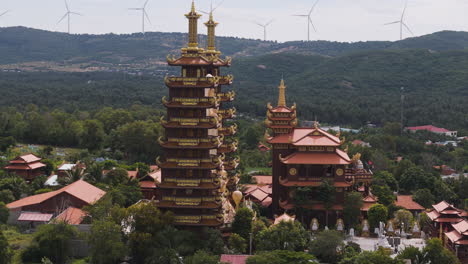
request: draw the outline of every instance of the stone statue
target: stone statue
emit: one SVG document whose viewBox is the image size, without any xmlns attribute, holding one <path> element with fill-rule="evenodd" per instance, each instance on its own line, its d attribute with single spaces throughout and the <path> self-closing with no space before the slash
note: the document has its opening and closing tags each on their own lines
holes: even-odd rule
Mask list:
<svg viewBox="0 0 468 264">
<path fill-rule="evenodd" d="M 311 230 L 314 231 L 318 231 L 319 228 L 319 224 L 317 219 L 315 217 L 313 220 L 312 218 L 311 226 Z"/>
</svg>

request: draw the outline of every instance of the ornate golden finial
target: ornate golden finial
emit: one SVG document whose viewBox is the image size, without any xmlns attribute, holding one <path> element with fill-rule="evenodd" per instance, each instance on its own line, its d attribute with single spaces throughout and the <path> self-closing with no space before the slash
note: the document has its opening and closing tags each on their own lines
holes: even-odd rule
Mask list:
<svg viewBox="0 0 468 264">
<path fill-rule="evenodd" d="M 188 47 L 191 48 L 198 48 L 198 34 L 197 30 L 198 24 L 198 19 L 202 16 L 196 12 L 194 0 L 193 0 L 191 9 L 190 13 L 189 13 L 185 15 L 189 21 L 189 42 Z"/>
<path fill-rule="evenodd" d="M 218 24 L 218 23 L 214 21 L 213 16 L 213 10 L 211 6 L 211 10 L 209 15 L 209 19 L 205 24 L 208 30 L 207 36 L 208 40 L 208 44 L 207 49 L 208 53 L 216 53 L 216 42 L 215 29 Z"/>
<path fill-rule="evenodd" d="M 279 89 L 278 106 L 282 106 L 285 107 L 286 105 L 286 100 L 285 91 L 286 87 L 284 81 L 284 80 L 282 77 L 280 84 Z"/>
<path fill-rule="evenodd" d="M 314 128 L 317 129 L 319 128 L 319 125 L 317 120 L 315 120 L 314 123 Z"/>
<path fill-rule="evenodd" d="M 357 153 L 352 157 L 352 161 L 355 162 L 359 161 L 361 158 L 361 153 Z"/>
</svg>

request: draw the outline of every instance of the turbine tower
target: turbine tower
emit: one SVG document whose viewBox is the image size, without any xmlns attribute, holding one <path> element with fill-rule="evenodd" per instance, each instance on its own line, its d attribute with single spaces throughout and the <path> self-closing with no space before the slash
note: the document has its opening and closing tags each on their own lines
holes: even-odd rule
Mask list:
<svg viewBox="0 0 468 264">
<path fill-rule="evenodd" d="M 400 24 L 400 40 L 404 39 L 403 38 L 403 27 L 404 27 L 413 35 L 414 35 L 410 28 L 408 27 L 404 21 L 406 9 L 407 9 L 408 0 L 406 0 L 405 3 L 405 5 L 402 14 L 400 18 L 400 20 L 384 24 L 385 25 Z"/>
<path fill-rule="evenodd" d="M 268 40 L 267 39 L 267 27 L 275 20 L 271 20 L 267 23 L 263 24 L 256 22 L 254 22 L 254 23 L 263 28 L 264 32 L 264 41 Z"/>
<path fill-rule="evenodd" d="M 310 10 L 308 14 L 296 15 L 294 15 L 292 16 L 305 17 L 307 18 L 307 41 L 310 41 L 310 27 L 311 25 L 316 33 L 317 31 L 315 27 L 311 18 L 312 13 L 314 10 L 319 1 L 320 0 L 317 0 Z"/>
<path fill-rule="evenodd" d="M 67 12 L 64 15 L 58 22 L 57 24 L 58 24 L 64 20 L 66 18 L 67 18 L 68 26 L 68 34 L 70 34 L 70 25 L 71 15 L 77 15 L 82 16 L 82 14 L 74 12 L 71 11 L 68 5 L 67 0 L 64 0 Z"/>
<path fill-rule="evenodd" d="M 151 20 L 150 20 L 148 15 L 146 11 L 146 7 L 149 1 L 150 0 L 146 0 L 146 1 L 143 6 L 144 7 L 138 8 L 129 8 L 129 10 L 134 10 L 141 11 L 142 13 L 142 34 L 145 34 L 145 18 L 147 19 L 150 24 L 151 24 Z"/>
</svg>

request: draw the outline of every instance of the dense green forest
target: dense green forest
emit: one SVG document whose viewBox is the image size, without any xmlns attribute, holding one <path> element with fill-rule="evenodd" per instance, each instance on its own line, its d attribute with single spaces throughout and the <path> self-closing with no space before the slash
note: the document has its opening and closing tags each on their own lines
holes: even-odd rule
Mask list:
<svg viewBox="0 0 468 264">
<path fill-rule="evenodd" d="M 468 52 L 464 51 L 431 52 L 420 50 L 407 50 L 405 51 L 385 51 L 363 52 L 334 58 L 310 55 L 286 54 L 273 54 L 256 57 L 238 58 L 227 72 L 234 74 L 235 80 L 233 87 L 237 94 L 237 100 L 233 103 L 240 113 L 259 118 L 264 118 L 267 102 L 276 102 L 277 86 L 282 75 L 286 79 L 288 100 L 291 105 L 295 101 L 298 105 L 301 120 L 313 120 L 316 116 L 321 122 L 359 127 L 369 122 L 379 124 L 400 120 L 400 88 L 405 86 L 405 125 L 433 124 L 453 129 L 462 130 L 468 128 L 468 113 L 465 106 L 468 96 Z M 9 73 L 0 73 L 0 87 L 2 94 L 0 105 L 16 107 L 20 109 L 29 104 L 36 104 L 39 108 L 53 109 L 58 108 L 71 113 L 78 110 L 96 110 L 106 106 L 124 108 L 136 104 L 146 105 L 162 110 L 160 98 L 168 93 L 160 75 L 152 76 L 134 76 L 123 73 L 111 73 L 93 72 L 85 73 L 31 72 Z"/>
</svg>

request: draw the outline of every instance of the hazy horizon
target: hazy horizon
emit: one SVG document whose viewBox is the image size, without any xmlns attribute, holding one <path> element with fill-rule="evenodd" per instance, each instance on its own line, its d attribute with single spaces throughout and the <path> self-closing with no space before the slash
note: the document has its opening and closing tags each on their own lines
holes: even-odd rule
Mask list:
<svg viewBox="0 0 468 264">
<path fill-rule="evenodd" d="M 311 31 L 311 40 L 321 40 L 345 42 L 399 40 L 399 24 L 384 26 L 385 23 L 399 20 L 404 6 L 405 0 L 321 0 L 311 15 L 318 32 Z M 291 16 L 295 14 L 307 14 L 316 0 L 290 0 L 286 2 L 278 0 L 225 0 L 215 13 L 215 18 L 220 24 L 217 29 L 217 35 L 253 39 L 263 39 L 263 29 L 252 22 L 263 23 L 275 19 L 268 29 L 267 39 L 283 42 L 305 40 L 307 36 L 306 18 Z M 141 12 L 127 9 L 141 7 L 146 0 L 69 0 L 70 11 L 81 13 L 85 16 L 71 16 L 71 34 L 129 34 L 141 32 Z M 432 0 L 409 0 L 405 18 L 405 22 L 417 36 L 429 34 L 440 31 L 468 31 L 468 18 L 465 14 L 468 9 L 468 1 L 460 0 L 445 0 L 444 2 Z M 0 8 L 0 13 L 12 10 L 0 18 L 0 27 L 20 26 L 51 31 L 67 32 L 67 20 L 57 23 L 66 11 L 64 0 L 44 0 L 39 2 L 32 0 L 6 1 Z M 190 8 L 191 0 L 178 0 L 161 3 L 161 0 L 148 0 L 147 12 L 153 24 L 146 23 L 146 31 L 151 32 L 164 32 L 185 33 L 187 29 L 187 21 L 184 16 Z M 209 11 L 211 1 L 207 0 L 195 1 L 198 9 Z M 201 19 L 199 33 L 204 34 L 205 30 L 202 24 L 207 18 L 205 14 Z M 404 37 L 412 37 L 410 33 L 405 30 Z M 214 2 L 215 7 L 222 0 L 218 0 Z"/>
</svg>

